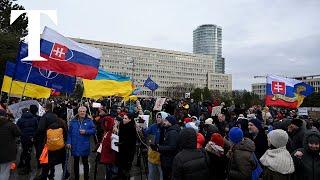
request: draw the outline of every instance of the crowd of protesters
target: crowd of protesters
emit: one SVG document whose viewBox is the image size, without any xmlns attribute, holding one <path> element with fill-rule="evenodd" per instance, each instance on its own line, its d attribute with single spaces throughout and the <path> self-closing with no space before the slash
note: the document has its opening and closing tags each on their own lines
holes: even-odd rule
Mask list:
<svg viewBox="0 0 320 180">
<path fill-rule="evenodd" d="M 71 152 L 73 163 L 73 179 L 79 179 L 79 164 L 80 158 L 83 164 L 84 180 L 91 179 L 88 158 L 92 153 L 97 153 L 98 162 L 105 165 L 105 179 L 130 179 L 133 162 L 136 154 L 146 156 L 147 178 L 151 180 L 207 180 L 260 179 L 273 180 L 291 179 L 320 180 L 320 143 L 319 122 L 304 116 L 298 116 L 296 110 L 291 110 L 268 107 L 254 106 L 246 109 L 236 105 L 227 106 L 223 103 L 219 104 L 208 101 L 200 103 L 196 102 L 191 99 L 179 100 L 167 99 L 160 111 L 154 111 L 155 98 L 140 99 L 133 103 L 123 103 L 120 98 L 110 98 L 97 101 L 102 105 L 96 109 L 92 105 L 93 101 L 78 101 L 67 99 L 56 99 L 47 101 L 44 105 L 46 113 L 40 117 L 37 113 L 37 106 L 32 105 L 22 110 L 22 116 L 15 121 L 8 110 L 6 104 L 0 103 L 0 180 L 9 179 L 12 163 L 19 162 L 17 167 L 20 174 L 29 174 L 32 168 L 30 162 L 34 150 L 37 163 L 37 175 L 34 179 L 55 179 L 55 165 L 62 164 L 64 178 L 68 179 L 71 175 L 67 167 L 68 152 Z M 17 151 L 17 138 L 21 139 L 22 155 L 16 161 Z M 44 163 L 40 161 L 44 148 L 48 148 L 48 162 Z M 114 134 L 119 136 L 119 142 L 114 143 L 118 150 L 113 150 L 111 138 Z M 149 115 L 148 127 L 143 127 L 140 121 L 146 121 L 138 115 Z M 74 116 L 68 120 L 67 109 L 72 109 Z M 145 148 L 147 153 L 135 153 Z"/>
</svg>

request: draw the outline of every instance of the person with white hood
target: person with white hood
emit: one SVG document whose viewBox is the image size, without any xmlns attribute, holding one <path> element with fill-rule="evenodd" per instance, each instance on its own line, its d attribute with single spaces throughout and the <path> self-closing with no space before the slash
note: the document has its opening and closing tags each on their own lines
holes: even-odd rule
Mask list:
<svg viewBox="0 0 320 180">
<path fill-rule="evenodd" d="M 160 161 L 160 153 L 149 148 L 148 151 L 148 168 L 149 172 L 148 177 L 149 180 L 155 180 L 159 179 L 162 180 L 163 178 L 161 166 Z M 163 121 L 169 114 L 168 114 L 165 112 L 158 112 L 156 115 L 156 123 L 153 124 L 148 127 L 144 132 L 146 136 L 150 136 L 152 142 L 149 143 L 151 144 L 159 144 L 160 138 L 160 134 L 161 128 Z"/>
<path fill-rule="evenodd" d="M 294 164 L 293 160 L 289 152 L 286 148 L 286 145 L 288 141 L 288 134 L 283 130 L 279 129 L 271 131 L 267 136 L 268 136 L 268 142 L 269 148 L 260 159 L 261 164 L 265 167 L 263 175 L 263 180 L 287 180 L 291 179 L 291 174 L 295 171 Z"/>
</svg>

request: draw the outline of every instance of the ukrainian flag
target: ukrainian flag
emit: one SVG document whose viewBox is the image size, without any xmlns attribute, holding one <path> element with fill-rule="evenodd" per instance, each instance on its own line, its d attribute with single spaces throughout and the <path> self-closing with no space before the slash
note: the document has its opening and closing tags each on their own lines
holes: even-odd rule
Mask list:
<svg viewBox="0 0 320 180">
<path fill-rule="evenodd" d="M 51 89 L 41 86 L 30 83 L 27 83 L 19 81 L 15 81 L 15 79 L 12 83 L 12 77 L 14 76 L 15 70 L 15 64 L 11 62 L 8 61 L 6 65 L 6 69 L 5 73 L 1 90 L 3 92 L 9 93 L 10 89 L 11 89 L 10 95 L 21 96 L 23 92 L 24 97 L 25 96 L 33 98 L 49 98 L 51 93 Z M 24 93 L 23 91 L 24 87 L 25 87 Z"/>
<path fill-rule="evenodd" d="M 133 91 L 132 84 L 129 77 L 119 75 L 112 73 L 106 72 L 101 69 L 100 68 L 97 76 L 95 80 L 91 80 L 83 79 L 84 91 L 83 96 L 89 98 L 98 99 L 102 97 L 111 96 L 115 96 L 126 97 L 130 95 L 131 95 L 132 91 Z"/>
</svg>

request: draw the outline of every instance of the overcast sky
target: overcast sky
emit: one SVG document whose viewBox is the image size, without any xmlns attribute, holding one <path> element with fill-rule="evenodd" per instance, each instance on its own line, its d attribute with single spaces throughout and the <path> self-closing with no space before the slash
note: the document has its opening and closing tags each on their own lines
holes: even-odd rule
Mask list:
<svg viewBox="0 0 320 180">
<path fill-rule="evenodd" d="M 264 79 L 253 79 L 253 75 L 261 75 L 274 74 L 288 76 L 320 74 L 320 0 L 200 0 L 118 0 L 114 1 L 100 0 L 54 0 L 50 1 L 28 0 L 19 0 L 18 3 L 23 5 L 27 9 L 56 9 L 58 13 L 58 26 L 54 25 L 47 17 L 43 16 L 43 24 L 48 26 L 67 36 L 79 38 L 157 48 L 174 50 L 186 52 L 192 52 L 192 31 L 201 24 L 215 24 L 221 26 L 223 31 L 223 42 L 222 53 L 226 60 L 226 73 L 231 73 L 233 77 L 233 89 L 244 89 L 251 90 L 251 82 L 264 82 Z"/>
</svg>

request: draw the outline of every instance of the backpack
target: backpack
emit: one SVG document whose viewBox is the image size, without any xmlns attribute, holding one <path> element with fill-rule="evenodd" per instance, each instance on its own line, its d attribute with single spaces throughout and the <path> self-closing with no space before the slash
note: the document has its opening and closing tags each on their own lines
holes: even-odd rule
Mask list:
<svg viewBox="0 0 320 180">
<path fill-rule="evenodd" d="M 261 167 L 260 163 L 257 158 L 254 152 L 251 154 L 251 157 L 255 162 L 257 166 L 256 167 L 252 172 L 252 178 L 250 179 L 254 180 L 258 180 L 263 171 L 263 169 Z"/>
<path fill-rule="evenodd" d="M 48 129 L 47 132 L 47 146 L 49 151 L 53 151 L 58 150 L 63 148 L 65 144 L 64 145 L 63 130 L 62 128 L 57 128 L 59 129 Z"/>
</svg>

